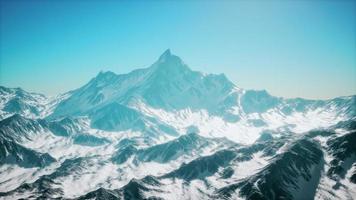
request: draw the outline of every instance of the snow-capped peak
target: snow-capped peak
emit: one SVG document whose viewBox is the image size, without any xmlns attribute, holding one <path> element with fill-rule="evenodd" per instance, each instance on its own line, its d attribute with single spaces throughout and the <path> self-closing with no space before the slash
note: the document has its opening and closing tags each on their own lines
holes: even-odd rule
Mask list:
<svg viewBox="0 0 356 200">
<path fill-rule="evenodd" d="M 111 71 L 100 71 L 96 77 L 96 79 L 100 79 L 110 77 L 116 76 L 118 75 Z"/>
<path fill-rule="evenodd" d="M 171 53 L 170 49 L 167 49 L 151 67 L 151 69 L 155 71 L 156 73 L 160 71 L 164 71 L 170 73 L 183 73 L 192 72 L 192 70 L 183 62 L 181 58 Z"/>
<path fill-rule="evenodd" d="M 159 61 L 163 62 L 165 60 L 172 56 L 170 49 L 168 49 L 164 51 L 159 58 Z"/>
</svg>

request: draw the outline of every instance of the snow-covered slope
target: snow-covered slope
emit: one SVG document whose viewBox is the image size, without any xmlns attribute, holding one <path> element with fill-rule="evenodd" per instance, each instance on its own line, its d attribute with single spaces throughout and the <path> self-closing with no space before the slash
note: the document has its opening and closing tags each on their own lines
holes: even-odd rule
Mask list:
<svg viewBox="0 0 356 200">
<path fill-rule="evenodd" d="M 266 91 L 245 90 L 238 87 L 223 75 L 205 74 L 192 70 L 178 57 L 167 50 L 150 67 L 119 75 L 112 72 L 101 72 L 84 86 L 50 99 L 42 94 L 30 93 L 18 88 L 0 88 L 0 199 L 51 199 L 55 198 L 80 199 L 269 199 L 351 199 L 356 195 L 355 133 L 356 129 L 356 96 L 340 97 L 328 100 L 287 99 L 273 96 Z"/>
<path fill-rule="evenodd" d="M 14 114 L 19 114 L 26 117 L 31 118 L 43 118 L 47 116 L 52 113 L 54 108 L 56 107 L 58 103 L 67 98 L 71 95 L 71 92 L 59 95 L 55 97 L 46 97 L 44 94 L 26 92 L 26 91 L 20 88 L 7 88 L 0 85 L 0 120 L 10 116 Z"/>
</svg>

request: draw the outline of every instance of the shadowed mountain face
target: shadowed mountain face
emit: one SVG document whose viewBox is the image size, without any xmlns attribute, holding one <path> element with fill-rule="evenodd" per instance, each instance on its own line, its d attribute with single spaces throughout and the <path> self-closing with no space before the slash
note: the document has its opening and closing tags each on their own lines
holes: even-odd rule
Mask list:
<svg viewBox="0 0 356 200">
<path fill-rule="evenodd" d="M 77 133 L 81 133 L 86 130 L 85 129 L 86 124 L 83 124 L 82 120 L 78 119 L 67 118 L 63 118 L 61 119 L 49 122 L 48 127 L 53 133 L 54 134 L 58 136 L 69 136 L 73 135 Z"/>
<path fill-rule="evenodd" d="M 45 130 L 47 125 L 45 121 L 40 119 L 36 120 L 29 119 L 17 114 L 14 115 L 1 121 L 0 122 L 0 133 L 1 137 L 17 141 L 30 140 L 31 140 L 32 136 L 39 134 L 43 131 Z"/>
<path fill-rule="evenodd" d="M 243 108 L 246 113 L 256 113 L 254 112 L 261 113 L 266 112 L 266 111 L 279 105 L 280 103 L 280 99 L 272 96 L 265 91 L 256 91 L 250 90 L 252 91 L 246 91 L 246 92 L 241 99 L 241 103 Z"/>
<path fill-rule="evenodd" d="M 92 127 L 104 130 L 112 131 L 117 130 L 126 130 L 132 127 L 141 127 L 145 125 L 142 118 L 144 117 L 140 115 L 140 113 L 135 110 L 119 104 L 117 103 L 111 103 L 97 110 L 93 111 L 90 115 L 92 119 Z"/>
<path fill-rule="evenodd" d="M 178 57 L 167 50 L 148 68 L 138 69 L 126 74 L 116 74 L 112 72 L 102 72 L 78 89 L 50 98 L 40 94 L 26 92 L 19 88 L 0 87 L 0 197 L 6 199 L 353 199 L 356 194 L 355 134 L 356 128 L 356 96 L 342 97 L 326 100 L 286 99 L 273 96 L 266 91 L 246 90 L 239 88 L 223 75 L 205 74 L 192 70 Z"/>
<path fill-rule="evenodd" d="M 315 192 L 322 170 L 322 162 L 323 154 L 319 146 L 311 141 L 306 139 L 302 139 L 297 141 L 291 145 L 291 147 L 281 154 L 276 156 L 273 161 L 257 174 L 246 179 L 238 183 L 226 186 L 218 191 L 219 194 L 226 197 L 230 197 L 239 188 L 239 195 L 248 199 L 298 199 L 302 197 L 309 199 L 314 197 Z"/>
<path fill-rule="evenodd" d="M 203 150 L 206 147 L 213 144 L 218 142 L 207 138 L 204 138 L 194 133 L 189 133 L 169 142 L 162 144 L 156 145 L 139 152 L 138 159 L 141 160 L 146 161 L 167 162 L 180 156 L 190 154 L 196 154 Z"/>
<path fill-rule="evenodd" d="M 180 168 L 170 173 L 163 177 L 171 178 L 172 177 L 176 178 L 180 178 L 184 180 L 189 181 L 196 179 L 203 178 L 206 176 L 210 176 L 216 173 L 220 167 L 224 166 L 237 156 L 235 154 L 233 151 L 224 150 L 222 151 L 216 152 L 216 153 L 210 156 L 199 158 L 187 164 L 183 164 Z"/>
<path fill-rule="evenodd" d="M 8 164 L 12 164 L 27 168 L 36 167 L 44 167 L 56 161 L 53 157 L 46 153 L 40 153 L 25 147 L 13 141 L 2 138 L 0 138 L 0 165 Z"/>
<path fill-rule="evenodd" d="M 330 163 L 331 165 L 327 173 L 328 176 L 334 179 L 346 178 L 345 177 L 346 173 L 350 170 L 352 166 L 356 161 L 356 131 L 353 131 L 340 137 L 332 138 L 327 141 L 328 148 L 328 152 L 332 155 L 333 158 Z"/>
</svg>

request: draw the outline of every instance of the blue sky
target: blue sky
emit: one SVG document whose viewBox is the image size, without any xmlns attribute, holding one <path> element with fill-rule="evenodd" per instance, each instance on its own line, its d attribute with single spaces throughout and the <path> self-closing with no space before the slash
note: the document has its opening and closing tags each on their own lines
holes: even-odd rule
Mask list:
<svg viewBox="0 0 356 200">
<path fill-rule="evenodd" d="M 301 97 L 317 99 L 356 94 L 356 1 L 209 1 L 78 1 L 1 1 L 0 58 L 0 84 L 9 87 L 21 87 L 27 90 L 53 95 L 80 87 L 102 70 L 108 70 L 118 73 L 126 73 L 136 68 L 148 67 L 169 47 L 173 54 L 180 56 L 192 69 L 209 73 L 225 73 L 237 86 L 248 89 L 265 89 L 273 95 L 287 97 Z"/>
</svg>

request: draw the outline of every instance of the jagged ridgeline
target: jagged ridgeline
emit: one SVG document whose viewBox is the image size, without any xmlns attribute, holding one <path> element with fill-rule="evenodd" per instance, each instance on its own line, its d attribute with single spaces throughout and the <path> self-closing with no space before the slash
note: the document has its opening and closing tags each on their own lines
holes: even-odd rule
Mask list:
<svg viewBox="0 0 356 200">
<path fill-rule="evenodd" d="M 237 86 L 224 75 L 206 74 L 192 70 L 178 57 L 167 50 L 151 66 L 124 74 L 116 74 L 112 72 L 101 72 L 82 87 L 54 97 L 28 92 L 20 88 L 10 88 L 0 87 L 0 199 L 188 199 L 342 199 L 354 199 L 356 195 L 356 96 L 338 97 L 327 100 L 288 99 L 272 96 L 267 91 L 245 90 Z"/>
</svg>

